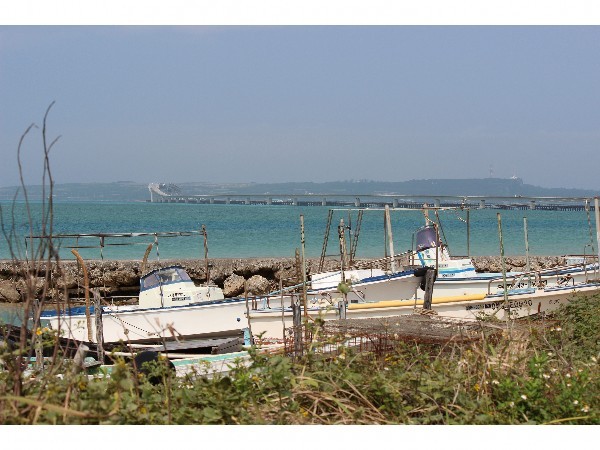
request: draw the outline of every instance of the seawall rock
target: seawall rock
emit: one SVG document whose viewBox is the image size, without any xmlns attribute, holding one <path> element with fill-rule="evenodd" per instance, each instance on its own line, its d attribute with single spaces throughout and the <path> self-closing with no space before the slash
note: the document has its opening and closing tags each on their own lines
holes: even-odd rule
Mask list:
<svg viewBox="0 0 600 450">
<path fill-rule="evenodd" d="M 0 280 L 0 302 L 7 302 L 12 303 L 19 302 L 21 298 L 19 291 L 17 291 L 16 286 L 10 281 L 4 280 Z"/>
<path fill-rule="evenodd" d="M 248 288 L 257 293 L 278 289 L 280 279 L 285 287 L 298 283 L 300 274 L 293 258 L 249 258 L 247 259 L 209 259 L 208 273 L 210 280 L 225 290 L 226 296 L 240 295 L 243 291 L 244 280 L 251 282 Z M 71 297 L 83 297 L 83 281 L 82 270 L 75 261 L 52 262 L 48 268 L 44 262 L 33 268 L 22 262 L 0 261 L 0 302 L 17 302 L 15 291 L 22 300 L 28 291 L 26 280 L 29 279 L 36 296 L 41 296 L 46 278 L 52 283 L 46 297 L 58 296 L 64 299 L 66 293 Z M 103 261 L 94 260 L 85 262 L 88 270 L 90 288 L 97 288 L 106 295 L 118 295 L 133 296 L 139 294 L 139 280 L 142 270 L 141 261 Z M 149 263 L 146 271 L 175 264 L 182 265 L 196 284 L 206 283 L 207 279 L 207 269 L 205 260 L 166 260 L 161 262 L 154 261 Z M 502 267 L 499 256 L 477 256 L 472 258 L 478 272 L 502 272 Z M 532 270 L 536 270 L 554 267 L 565 263 L 565 258 L 557 256 L 532 256 L 530 260 Z M 524 256 L 510 256 L 505 258 L 506 270 L 524 270 L 526 264 Z M 313 273 L 318 270 L 319 258 L 307 259 L 307 272 Z M 339 261 L 327 260 L 324 266 L 323 271 L 339 270 Z M 237 280 L 235 289 L 227 289 L 226 281 L 233 276 Z M 358 262 L 381 268 L 381 263 L 365 259 Z"/>
<path fill-rule="evenodd" d="M 475 267 L 478 272 L 502 272 L 502 263 L 499 256 L 473 256 L 472 260 Z M 551 268 L 566 264 L 566 260 L 565 257 L 559 256 L 530 256 L 530 267 L 532 271 Z M 505 256 L 506 271 L 525 271 L 527 262 L 525 256 Z"/>
<path fill-rule="evenodd" d="M 231 297 L 238 296 L 243 293 L 244 289 L 245 279 L 243 276 L 238 275 L 234 273 L 227 278 L 224 282 L 223 291 L 224 296 Z"/>
<path fill-rule="evenodd" d="M 269 280 L 260 275 L 254 275 L 247 280 L 247 287 L 248 291 L 255 295 L 261 295 L 266 294 L 275 290 L 275 286 L 270 283 Z"/>
</svg>

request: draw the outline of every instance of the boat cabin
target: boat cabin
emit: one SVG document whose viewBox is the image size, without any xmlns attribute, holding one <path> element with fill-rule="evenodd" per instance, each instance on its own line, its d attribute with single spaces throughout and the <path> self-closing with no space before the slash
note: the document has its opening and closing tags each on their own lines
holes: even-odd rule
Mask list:
<svg viewBox="0 0 600 450">
<path fill-rule="evenodd" d="M 197 287 L 182 266 L 176 265 L 154 270 L 148 273 L 140 278 L 140 287 L 139 306 L 143 308 L 154 308 L 179 306 L 215 300 L 219 300 L 224 298 L 222 291 L 219 287 L 215 285 L 201 286 Z"/>
</svg>

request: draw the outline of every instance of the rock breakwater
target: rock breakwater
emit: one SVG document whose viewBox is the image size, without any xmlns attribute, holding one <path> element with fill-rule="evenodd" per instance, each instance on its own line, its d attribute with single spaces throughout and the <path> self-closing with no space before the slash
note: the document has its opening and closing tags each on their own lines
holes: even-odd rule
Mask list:
<svg viewBox="0 0 600 450">
<path fill-rule="evenodd" d="M 244 293 L 244 286 L 255 295 L 277 290 L 281 279 L 284 287 L 296 284 L 300 275 L 294 258 L 254 258 L 252 259 L 209 259 L 208 276 L 212 282 L 224 289 L 225 296 L 230 297 Z M 76 261 L 62 261 L 58 264 L 52 262 L 48 268 L 44 263 L 38 265 L 37 271 L 30 271 L 24 262 L 0 261 L 0 302 L 21 302 L 27 293 L 27 285 L 31 286 L 38 297 L 44 292 L 45 280 L 50 279 L 50 286 L 45 290 L 47 299 L 56 299 L 65 300 L 65 295 L 74 298 L 83 297 L 83 279 L 82 270 Z M 89 276 L 90 288 L 98 288 L 103 295 L 120 296 L 137 296 L 139 292 L 139 278 L 142 270 L 140 261 L 102 261 L 95 260 L 85 262 Z M 208 280 L 205 260 L 167 260 L 159 263 L 155 261 L 148 264 L 148 270 L 175 264 L 182 265 L 195 283 L 200 284 Z M 500 258 L 496 256 L 481 256 L 472 258 L 478 272 L 500 272 L 502 268 Z M 565 258 L 560 256 L 535 256 L 530 258 L 532 270 L 546 269 L 565 264 Z M 526 263 L 524 256 L 505 257 L 507 271 L 514 270 L 524 270 Z M 319 259 L 307 259 L 307 271 L 311 273 L 317 271 L 319 264 Z M 339 270 L 339 262 L 332 260 L 325 262 L 324 270 Z M 380 262 L 365 259 L 358 262 L 363 266 L 382 267 Z"/>
</svg>

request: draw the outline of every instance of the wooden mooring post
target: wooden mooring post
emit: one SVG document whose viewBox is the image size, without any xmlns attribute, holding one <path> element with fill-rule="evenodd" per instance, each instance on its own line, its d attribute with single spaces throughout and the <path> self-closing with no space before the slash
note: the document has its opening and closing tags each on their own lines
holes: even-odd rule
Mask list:
<svg viewBox="0 0 600 450">
<path fill-rule="evenodd" d="M 499 238 L 500 252 L 502 272 L 504 293 L 504 304 L 507 309 L 508 307 L 508 291 L 507 287 L 506 266 L 503 242 L 502 225 L 501 218 L 501 214 L 497 213 L 498 228 Z"/>
<path fill-rule="evenodd" d="M 250 339 L 253 340 L 253 336 L 252 332 L 250 314 L 249 302 L 247 286 L 247 281 L 244 281 L 244 294 L 246 310 L 246 315 L 248 323 L 248 328 L 250 335 Z"/>
<path fill-rule="evenodd" d="M 425 278 L 425 291 L 424 296 L 423 309 L 428 310 L 432 310 L 432 301 L 434 284 L 437 277 L 437 269 L 428 269 L 424 276 Z"/>
<path fill-rule="evenodd" d="M 42 337 L 37 335 L 37 328 L 40 327 L 39 319 L 37 319 L 34 323 L 33 337 L 34 341 L 35 365 L 37 370 L 43 371 L 44 367 L 43 346 Z M 33 313 L 35 318 L 39 318 L 41 308 L 39 299 L 33 299 Z"/>
<path fill-rule="evenodd" d="M 103 328 L 103 312 L 101 303 L 102 301 L 98 288 L 93 290 L 94 304 L 94 309 L 95 323 L 96 333 L 97 359 L 101 364 L 105 364 L 105 354 L 103 346 L 104 345 Z"/>
<path fill-rule="evenodd" d="M 88 341 L 92 342 L 92 331 L 90 311 L 89 285 L 89 278 L 87 268 L 83 259 L 76 249 L 72 249 L 71 252 L 76 258 L 78 262 L 82 268 L 84 283 L 85 311 L 86 318 L 87 332 Z"/>
<path fill-rule="evenodd" d="M 302 330 L 301 326 L 302 322 L 302 313 L 300 304 L 295 302 L 292 304 L 293 324 L 294 352 L 296 356 L 300 356 L 303 354 L 302 335 Z"/>
<path fill-rule="evenodd" d="M 343 298 L 345 299 L 339 302 L 338 303 L 338 311 L 340 319 L 345 320 L 347 317 L 347 302 L 345 298 Z"/>
<path fill-rule="evenodd" d="M 90 348 L 84 343 L 80 343 L 76 351 L 76 353 L 73 359 L 73 372 L 77 372 L 84 369 L 85 359 L 86 355 Z"/>
<path fill-rule="evenodd" d="M 305 239 L 304 220 L 304 216 L 302 213 L 300 216 L 301 244 L 301 253 L 302 275 L 302 301 L 304 312 L 305 318 L 308 318 L 307 303 L 307 284 L 306 271 L 305 248 Z"/>
</svg>

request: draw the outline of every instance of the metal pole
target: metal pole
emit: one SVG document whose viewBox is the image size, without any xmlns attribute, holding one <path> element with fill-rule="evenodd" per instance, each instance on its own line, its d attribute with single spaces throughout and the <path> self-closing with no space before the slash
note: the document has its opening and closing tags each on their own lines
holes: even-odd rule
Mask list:
<svg viewBox="0 0 600 450">
<path fill-rule="evenodd" d="M 504 254 L 503 239 L 502 232 L 501 217 L 500 213 L 497 213 L 498 229 L 499 234 L 500 252 L 502 268 L 503 282 L 504 292 L 504 296 L 505 308 L 508 304 L 508 295 L 507 291 L 506 272 L 506 268 Z"/>
<path fill-rule="evenodd" d="M 394 251 L 393 236 L 391 224 L 391 217 L 390 212 L 389 205 L 385 205 L 384 215 L 387 234 L 387 237 L 390 255 L 390 268 L 392 273 L 396 273 L 396 266 L 394 258 Z"/>
</svg>

